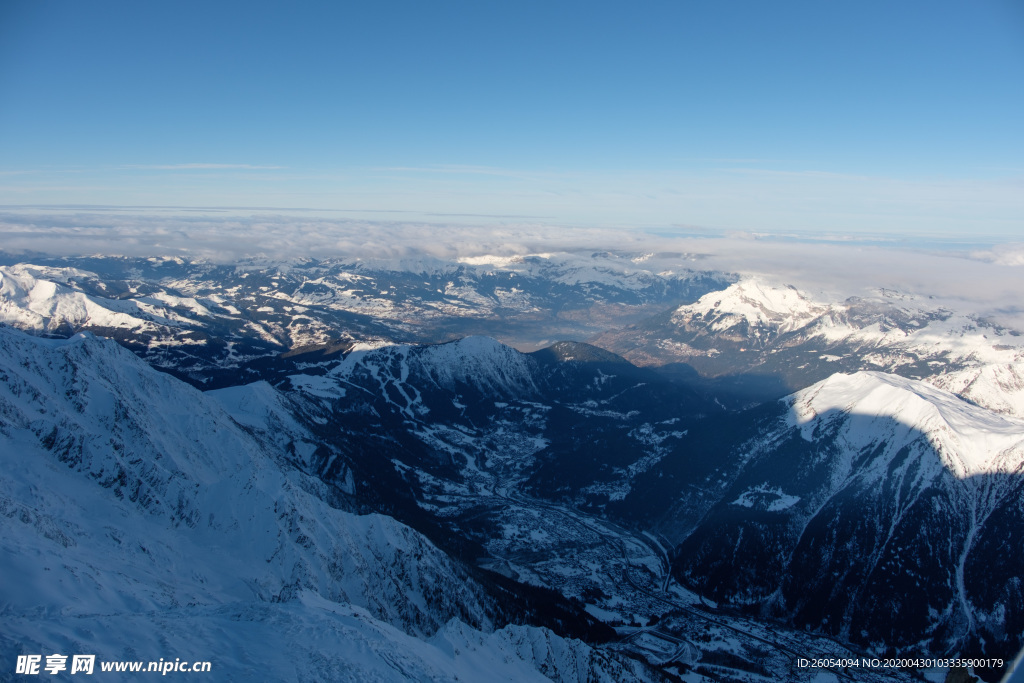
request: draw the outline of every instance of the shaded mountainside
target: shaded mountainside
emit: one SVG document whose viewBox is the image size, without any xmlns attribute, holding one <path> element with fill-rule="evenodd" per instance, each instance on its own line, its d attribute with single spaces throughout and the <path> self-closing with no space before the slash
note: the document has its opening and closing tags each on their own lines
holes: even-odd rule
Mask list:
<svg viewBox="0 0 1024 683">
<path fill-rule="evenodd" d="M 283 392 L 314 415 L 317 408 L 350 435 L 371 433 L 400 442 L 380 468 L 395 467 L 412 501 L 435 514 L 440 525 L 479 542 L 484 555 L 496 552 L 492 539 L 509 526 L 498 511 L 509 503 L 500 490 L 513 488 L 557 504 L 610 515 L 675 541 L 673 569 L 680 582 L 714 599 L 825 632 L 874 650 L 900 646 L 931 654 L 969 649 L 1004 656 L 1017 645 L 1021 605 L 1012 568 L 1020 558 L 1021 445 L 1024 423 L 980 408 L 924 383 L 878 372 L 835 376 L 787 399 L 736 414 L 708 404 L 699 394 L 592 346 L 566 343 L 532 354 L 521 354 L 483 337 L 426 347 L 395 346 L 351 354 L 316 380 L 294 375 Z M 981 571 L 999 538 L 1004 546 L 992 572 Z M 371 460 L 367 457 L 350 459 L 357 470 Z M 325 470 L 326 480 L 342 478 Z"/>
<path fill-rule="evenodd" d="M 702 453 L 670 455 L 636 481 L 633 492 L 615 511 L 638 515 L 680 540 L 673 557 L 674 572 L 681 582 L 717 600 L 778 616 L 871 648 L 934 654 L 966 651 L 1009 659 L 1019 649 L 1024 628 L 1024 598 L 1017 569 L 1024 560 L 1019 531 L 1024 523 L 1024 422 L 982 409 L 920 382 L 878 373 L 837 375 L 778 403 L 749 412 L 744 428 L 723 431 L 723 423 L 708 426 L 717 433 L 696 434 Z M 677 500 L 673 506 L 659 510 L 650 500 Z"/>
<path fill-rule="evenodd" d="M 317 370 L 323 374 L 290 375 L 280 390 L 332 448 L 321 452 L 315 471 L 328 480 L 345 481 L 349 466 L 371 483 L 368 494 L 380 489 L 384 480 L 393 497 L 420 497 L 438 477 L 479 494 L 483 489 L 472 483 L 480 470 L 492 471 L 509 484 L 519 481 L 544 497 L 562 496 L 600 506 L 628 491 L 630 478 L 666 452 L 665 441 L 681 438 L 687 423 L 723 409 L 682 384 L 670 382 L 652 371 L 638 368 L 605 351 L 581 343 L 567 343 L 526 355 L 488 338 L 472 337 L 444 344 L 425 346 L 396 345 L 352 353 Z M 409 468 L 403 481 L 396 482 L 395 459 Z"/>
<path fill-rule="evenodd" d="M 765 661 L 789 662 L 795 643 L 833 648 L 812 634 L 834 635 L 839 651 L 1008 654 L 1020 644 L 1024 599 L 1019 582 L 1024 421 L 971 404 L 921 381 L 875 372 L 836 374 L 797 393 L 744 411 L 725 410 L 705 383 L 673 378 L 586 343 L 562 342 L 528 355 L 484 336 L 431 345 L 346 342 L 302 347 L 251 383 L 202 393 L 155 370 L 112 342 L 83 335 L 67 340 L 33 338 L 0 326 L 0 425 L 5 565 L 28 590 L 3 596 L 8 655 L 22 629 L 37 645 L 69 643 L 82 628 L 101 634 L 115 614 L 138 629 L 147 621 L 182 648 L 239 620 L 237 632 L 261 642 L 279 625 L 285 641 L 312 657 L 288 677 L 336 677 L 346 656 L 385 679 L 490 668 L 524 681 L 538 673 L 566 680 L 658 677 L 623 651 L 682 674 L 699 665 L 762 672 Z M 345 635 L 354 647 L 319 659 L 312 654 L 313 633 Z M 85 584 L 81 607 L 48 621 L 32 619 L 72 600 Z M 253 656 L 275 672 L 287 664 L 266 651 Z M 720 603 L 710 613 L 681 585 Z M 386 645 L 405 648 L 394 662 L 379 659 Z M 613 646 L 597 644 L 614 635 L 607 623 L 629 636 Z M 237 649 L 240 635 L 223 635 L 223 647 Z M 722 641 L 700 640 L 719 629 Z"/>
<path fill-rule="evenodd" d="M 237 423 L 214 400 L 171 377 L 155 371 L 112 342 L 81 335 L 66 341 L 36 339 L 0 326 L 0 513 L 5 580 L 1 600 L 0 652 L 8 663 L 24 652 L 95 652 L 102 659 L 129 659 L 209 653 L 225 680 L 245 680 L 255 671 L 272 672 L 279 679 L 389 680 L 478 678 L 494 674 L 527 681 L 547 676 L 575 679 L 581 670 L 596 680 L 649 680 L 656 675 L 638 664 L 533 626 L 496 627 L 513 615 L 528 616 L 531 597 L 511 584 L 479 583 L 474 573 L 415 531 L 385 515 L 356 515 L 343 509 L 355 504 L 344 491 L 303 473 L 301 462 L 315 450 L 315 441 L 287 411 L 287 402 L 250 404 L 249 425 Z M 276 418 L 261 430 L 281 429 L 280 442 L 255 439 L 258 409 Z M 316 652 L 333 637 L 340 642 Z M 290 450 L 277 449 L 287 439 Z"/>
</svg>

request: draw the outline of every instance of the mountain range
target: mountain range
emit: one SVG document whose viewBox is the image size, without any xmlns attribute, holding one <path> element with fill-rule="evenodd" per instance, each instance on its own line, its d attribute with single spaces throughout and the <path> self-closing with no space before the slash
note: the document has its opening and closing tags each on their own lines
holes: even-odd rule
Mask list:
<svg viewBox="0 0 1024 683">
<path fill-rule="evenodd" d="M 883 655 L 1012 657 L 1023 641 L 1024 600 L 1019 577 L 1024 490 L 1024 339 L 1014 330 L 893 291 L 835 302 L 761 279 L 692 270 L 688 256 L 595 253 L 459 262 L 314 262 L 219 265 L 167 259 L 71 259 L 0 266 L 0 423 L 5 581 L 0 649 L 6 662 L 33 651 L 94 651 L 109 659 L 151 659 L 203 652 L 233 680 L 247 680 L 255 670 L 283 680 L 533 680 L 814 680 L 816 676 L 911 679 L 913 671 L 800 669 L 797 656 L 845 659 Z M 521 350 L 479 333 L 498 330 Z M 549 340 L 565 333 L 591 343 Z"/>
</svg>

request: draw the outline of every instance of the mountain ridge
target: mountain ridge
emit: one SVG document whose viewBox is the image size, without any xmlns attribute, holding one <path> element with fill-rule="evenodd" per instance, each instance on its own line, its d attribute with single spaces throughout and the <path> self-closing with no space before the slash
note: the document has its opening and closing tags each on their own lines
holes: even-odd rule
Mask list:
<svg viewBox="0 0 1024 683">
<path fill-rule="evenodd" d="M 659 680 L 654 672 L 582 643 L 528 626 L 494 630 L 501 610 L 491 595 L 451 558 L 413 530 L 380 513 L 358 516 L 329 505 L 344 500 L 258 443 L 211 399 L 173 378 L 157 372 L 114 343 L 85 334 L 64 341 L 33 338 L 0 326 L 0 436 L 4 475 L 0 482 L 0 522 L 4 528 L 2 551 L 7 574 L 0 600 L 0 651 L 10 661 L 26 650 L 91 651 L 106 659 L 138 659 L 135 648 L 162 654 L 209 653 L 224 676 L 242 679 L 256 661 L 287 679 L 314 678 L 358 679 L 371 672 L 387 681 L 422 675 L 443 681 L 459 672 L 505 671 L 518 678 L 585 671 L 599 680 Z M 548 641 L 553 653 L 535 661 L 508 659 L 517 641 Z M 319 658 L 309 650 L 319 633 L 334 633 L 357 645 L 335 647 Z M 307 658 L 288 663 L 286 657 L 258 651 L 261 642 L 288 642 Z M 424 639 L 443 632 L 448 646 Z M 474 635 L 480 627 L 492 635 Z"/>
</svg>

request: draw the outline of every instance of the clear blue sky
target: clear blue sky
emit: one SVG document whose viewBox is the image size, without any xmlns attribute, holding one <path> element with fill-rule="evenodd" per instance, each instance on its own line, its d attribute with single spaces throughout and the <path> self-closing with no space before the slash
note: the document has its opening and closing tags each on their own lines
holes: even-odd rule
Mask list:
<svg viewBox="0 0 1024 683">
<path fill-rule="evenodd" d="M 306 207 L 415 215 L 483 214 L 516 220 L 649 226 L 680 224 L 743 230 L 978 232 L 1024 238 L 1024 4 L 1021 0 L 766 2 L 142 2 L 4 0 L 0 5 L 0 204 L 81 204 Z"/>
</svg>

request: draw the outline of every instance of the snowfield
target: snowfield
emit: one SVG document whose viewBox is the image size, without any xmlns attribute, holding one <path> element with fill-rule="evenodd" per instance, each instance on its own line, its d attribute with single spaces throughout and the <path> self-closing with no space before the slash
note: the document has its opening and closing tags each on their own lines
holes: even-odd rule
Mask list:
<svg viewBox="0 0 1024 683">
<path fill-rule="evenodd" d="M 465 571 L 415 531 L 382 515 L 356 515 L 325 503 L 336 496 L 254 440 L 218 403 L 179 381 L 155 371 L 112 342 L 81 334 L 68 340 L 42 340 L 0 326 L 0 515 L 4 580 L 0 590 L 0 657 L 10 663 L 21 653 L 91 653 L 103 660 L 211 660 L 220 680 L 482 680 L 496 675 L 507 680 L 543 680 L 544 675 L 576 680 L 582 672 L 598 681 L 643 679 L 643 672 L 585 645 L 530 626 L 494 630 L 495 605 Z"/>
</svg>

